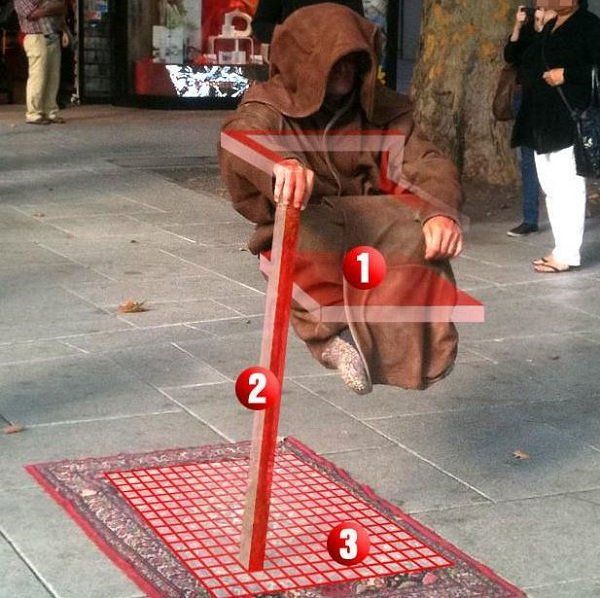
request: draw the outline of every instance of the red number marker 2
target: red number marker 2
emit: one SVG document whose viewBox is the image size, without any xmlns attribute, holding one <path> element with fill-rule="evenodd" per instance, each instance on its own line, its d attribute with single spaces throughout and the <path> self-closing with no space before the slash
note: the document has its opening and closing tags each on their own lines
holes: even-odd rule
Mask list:
<svg viewBox="0 0 600 598">
<path fill-rule="evenodd" d="M 274 374 L 268 369 L 257 366 L 246 369 L 238 376 L 235 385 L 236 396 L 242 405 L 249 409 L 256 410 L 260 410 L 268 408 L 272 401 L 276 400 L 277 396 L 280 391 L 280 386 L 278 381 Z"/>
</svg>

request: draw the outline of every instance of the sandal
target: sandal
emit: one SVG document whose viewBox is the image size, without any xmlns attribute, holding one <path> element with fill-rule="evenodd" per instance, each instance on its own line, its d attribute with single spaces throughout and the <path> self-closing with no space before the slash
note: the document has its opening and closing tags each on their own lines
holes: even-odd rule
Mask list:
<svg viewBox="0 0 600 598">
<path fill-rule="evenodd" d="M 564 266 L 553 265 L 546 260 L 542 263 L 536 264 L 534 266 L 534 270 L 539 273 L 560 273 L 572 271 L 572 270 L 577 268 L 576 266 L 572 266 L 568 265 Z"/>
<path fill-rule="evenodd" d="M 551 256 L 545 256 L 532 261 L 532 264 L 535 266 L 544 265 L 548 263 L 551 259 Z"/>
</svg>

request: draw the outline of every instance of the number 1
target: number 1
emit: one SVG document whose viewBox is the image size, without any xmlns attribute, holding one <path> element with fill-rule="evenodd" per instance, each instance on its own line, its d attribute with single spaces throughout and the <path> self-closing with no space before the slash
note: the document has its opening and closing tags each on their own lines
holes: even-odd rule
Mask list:
<svg viewBox="0 0 600 598">
<path fill-rule="evenodd" d="M 362 284 L 369 284 L 369 255 L 366 251 L 357 256 L 357 260 L 361 263 L 361 275 L 360 280 Z"/>
</svg>

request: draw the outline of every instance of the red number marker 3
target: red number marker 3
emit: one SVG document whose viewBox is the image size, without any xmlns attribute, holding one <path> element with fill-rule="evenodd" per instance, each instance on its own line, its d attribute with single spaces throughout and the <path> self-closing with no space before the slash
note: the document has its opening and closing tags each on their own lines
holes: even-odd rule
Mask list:
<svg viewBox="0 0 600 598">
<path fill-rule="evenodd" d="M 278 397 L 280 390 L 280 384 L 276 377 L 270 370 L 258 366 L 254 366 L 246 369 L 238 376 L 235 385 L 236 396 L 242 405 L 249 409 L 256 410 L 262 410 L 268 408 Z"/>
<path fill-rule="evenodd" d="M 352 566 L 362 562 L 368 554 L 370 549 L 370 539 L 365 529 L 360 525 L 354 522 L 346 522 L 337 526 L 330 532 L 327 543 L 328 551 L 332 559 L 343 565 Z"/>
</svg>

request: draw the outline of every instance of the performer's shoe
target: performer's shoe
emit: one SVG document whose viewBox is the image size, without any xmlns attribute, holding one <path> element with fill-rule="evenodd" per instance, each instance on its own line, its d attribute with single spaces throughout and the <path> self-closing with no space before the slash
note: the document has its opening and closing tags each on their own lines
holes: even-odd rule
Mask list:
<svg viewBox="0 0 600 598">
<path fill-rule="evenodd" d="M 353 345 L 337 336 L 326 346 L 322 354 L 322 359 L 327 367 L 333 369 L 337 369 L 346 386 L 359 395 L 364 395 L 372 392 L 372 386 L 360 355 L 358 351 Z"/>
</svg>

